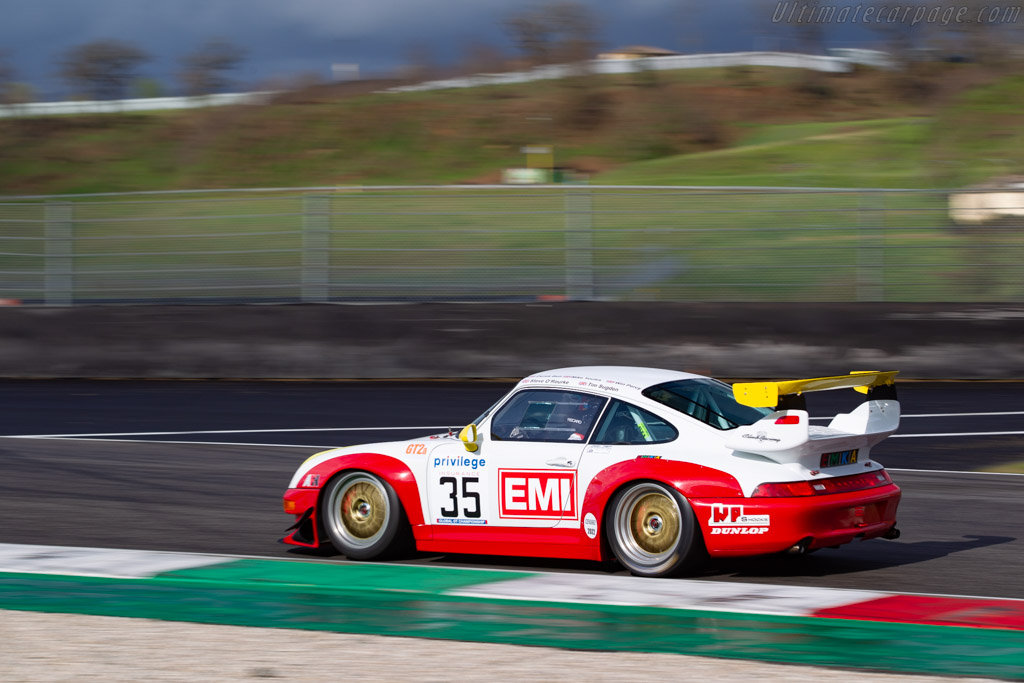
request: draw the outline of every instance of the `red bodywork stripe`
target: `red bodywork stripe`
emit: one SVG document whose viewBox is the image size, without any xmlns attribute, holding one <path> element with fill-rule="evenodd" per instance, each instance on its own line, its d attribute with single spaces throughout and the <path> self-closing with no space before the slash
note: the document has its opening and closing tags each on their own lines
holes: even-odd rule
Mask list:
<svg viewBox="0 0 1024 683">
<path fill-rule="evenodd" d="M 1024 600 L 967 598 L 963 597 L 894 595 L 873 600 L 816 611 L 813 616 L 836 618 L 905 623 L 979 627 L 1024 630 Z"/>
</svg>

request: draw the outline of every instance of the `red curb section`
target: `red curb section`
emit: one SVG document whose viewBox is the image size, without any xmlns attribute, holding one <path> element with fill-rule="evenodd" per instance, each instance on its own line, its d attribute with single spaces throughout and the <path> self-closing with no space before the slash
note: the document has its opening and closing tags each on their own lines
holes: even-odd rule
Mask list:
<svg viewBox="0 0 1024 683">
<path fill-rule="evenodd" d="M 960 626 L 1017 630 L 1024 630 L 1024 601 L 1008 599 L 988 599 L 934 596 L 894 595 L 872 600 L 813 611 L 812 616 L 900 623 Z"/>
</svg>

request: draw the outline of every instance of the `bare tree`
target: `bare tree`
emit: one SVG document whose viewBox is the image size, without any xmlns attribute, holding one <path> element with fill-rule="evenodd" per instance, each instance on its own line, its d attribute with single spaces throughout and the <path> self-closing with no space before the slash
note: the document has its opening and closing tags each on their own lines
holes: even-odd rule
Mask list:
<svg viewBox="0 0 1024 683">
<path fill-rule="evenodd" d="M 478 73 L 494 73 L 504 71 L 506 67 L 506 59 L 500 50 L 492 45 L 479 41 L 473 41 L 464 47 L 462 58 L 462 67 L 465 72 L 473 74 Z"/>
<path fill-rule="evenodd" d="M 4 49 L 0 49 L 0 104 L 8 101 L 14 78 L 14 70 L 10 63 L 10 52 Z"/>
<path fill-rule="evenodd" d="M 527 60 L 534 64 L 543 64 L 561 61 L 577 61 L 589 58 L 596 44 L 595 38 L 597 23 L 590 9 L 584 4 L 571 0 L 554 0 L 543 5 L 537 5 L 509 17 L 505 21 L 505 27 L 511 38 Z"/>
<path fill-rule="evenodd" d="M 245 55 L 244 50 L 231 42 L 220 39 L 215 39 L 206 42 L 195 51 L 182 59 L 182 68 L 179 78 L 187 95 L 206 95 L 222 91 L 230 85 L 228 73 L 237 68 Z"/>
<path fill-rule="evenodd" d="M 148 55 L 130 43 L 111 39 L 94 41 L 71 48 L 65 55 L 61 63 L 61 75 L 72 87 L 84 93 L 88 93 L 97 100 L 122 98 L 128 84 L 134 80 L 138 67 L 149 59 Z"/>
</svg>

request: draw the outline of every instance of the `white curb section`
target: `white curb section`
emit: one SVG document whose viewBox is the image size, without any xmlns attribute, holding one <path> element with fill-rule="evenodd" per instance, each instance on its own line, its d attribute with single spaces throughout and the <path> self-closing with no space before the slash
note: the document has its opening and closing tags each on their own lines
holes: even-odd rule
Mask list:
<svg viewBox="0 0 1024 683">
<path fill-rule="evenodd" d="M 194 568 L 234 561 L 238 558 L 204 555 L 152 551 L 15 544 L 0 544 L 0 572 L 27 573 L 122 578 L 147 578 L 165 572 Z"/>
<path fill-rule="evenodd" d="M 578 603 L 643 606 L 709 611 L 721 611 L 790 616 L 810 616 L 819 610 L 868 601 L 892 595 L 886 592 L 747 583 L 653 579 L 635 577 L 574 574 L 549 574 L 484 584 L 448 593 L 468 597 Z"/>
</svg>

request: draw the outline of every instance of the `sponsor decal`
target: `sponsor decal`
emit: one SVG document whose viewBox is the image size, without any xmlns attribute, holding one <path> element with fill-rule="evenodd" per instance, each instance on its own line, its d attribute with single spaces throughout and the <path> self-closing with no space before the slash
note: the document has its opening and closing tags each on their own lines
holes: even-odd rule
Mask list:
<svg viewBox="0 0 1024 683">
<path fill-rule="evenodd" d="M 428 451 L 425 444 L 420 444 L 414 443 L 408 445 L 406 449 L 406 454 L 426 455 Z"/>
<path fill-rule="evenodd" d="M 858 460 L 859 449 L 853 449 L 836 452 L 822 454 L 820 460 L 820 468 L 833 467 L 847 465 L 856 463 Z"/>
<path fill-rule="evenodd" d="M 756 535 L 766 533 L 769 531 L 769 527 L 714 527 L 710 530 L 712 535 Z"/>
<path fill-rule="evenodd" d="M 662 457 L 663 456 L 657 455 L 638 455 L 636 459 L 661 459 Z"/>
<path fill-rule="evenodd" d="M 434 457 L 433 468 L 461 469 L 468 470 L 475 470 L 486 466 L 486 460 L 483 458 L 474 458 L 462 456 L 455 457 Z"/>
<path fill-rule="evenodd" d="M 526 470 L 498 469 L 499 495 L 499 516 L 503 518 L 530 519 L 577 519 L 575 497 L 576 473 L 544 470 Z"/>
<path fill-rule="evenodd" d="M 308 474 L 304 479 L 302 485 L 304 487 L 316 488 L 320 486 L 321 475 L 317 474 Z"/>
<path fill-rule="evenodd" d="M 736 505 L 713 504 L 709 521 L 709 525 L 713 527 L 756 526 L 770 527 L 770 515 L 764 514 L 759 515 L 745 514 L 744 506 Z"/>
<path fill-rule="evenodd" d="M 756 440 L 760 442 L 779 442 L 780 439 L 767 436 L 766 432 L 760 431 L 755 434 L 743 434 L 741 438 L 747 439 Z"/>
<path fill-rule="evenodd" d="M 447 518 L 446 518 L 436 518 L 436 523 L 439 524 L 462 525 L 486 525 L 488 520 L 478 519 Z"/>
<path fill-rule="evenodd" d="M 593 513 L 587 513 L 584 518 L 583 523 L 583 528 L 588 538 L 592 539 L 596 538 L 598 531 L 597 520 Z"/>
<path fill-rule="evenodd" d="M 575 432 L 568 437 L 568 441 L 584 441 L 584 435 L 577 432 Z"/>
</svg>

